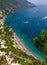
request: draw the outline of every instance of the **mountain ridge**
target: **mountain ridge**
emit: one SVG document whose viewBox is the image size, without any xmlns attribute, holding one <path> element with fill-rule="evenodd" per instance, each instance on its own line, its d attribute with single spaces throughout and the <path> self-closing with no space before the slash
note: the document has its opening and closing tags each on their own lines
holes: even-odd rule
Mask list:
<svg viewBox="0 0 47 65">
<path fill-rule="evenodd" d="M 2 9 L 10 12 L 15 11 L 16 11 L 21 8 L 25 7 L 29 7 L 30 5 L 30 7 L 34 6 L 34 5 L 26 0 L 0 0 L 0 9 Z"/>
</svg>

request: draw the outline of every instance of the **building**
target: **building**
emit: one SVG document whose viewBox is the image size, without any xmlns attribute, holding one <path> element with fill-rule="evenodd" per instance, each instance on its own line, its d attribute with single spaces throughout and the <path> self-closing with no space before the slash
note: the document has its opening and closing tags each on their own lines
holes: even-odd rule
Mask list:
<svg viewBox="0 0 47 65">
<path fill-rule="evenodd" d="M 6 53 L 5 52 L 1 52 L 0 50 L 0 57 L 5 55 Z"/>
</svg>

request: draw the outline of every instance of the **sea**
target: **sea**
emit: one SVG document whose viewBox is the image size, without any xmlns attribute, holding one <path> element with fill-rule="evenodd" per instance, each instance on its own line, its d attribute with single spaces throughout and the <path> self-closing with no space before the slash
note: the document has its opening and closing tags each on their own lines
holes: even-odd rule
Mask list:
<svg viewBox="0 0 47 65">
<path fill-rule="evenodd" d="M 46 60 L 45 56 L 41 53 L 35 45 L 34 46 L 33 38 L 37 37 L 43 29 L 47 30 L 47 6 L 37 6 L 35 7 L 26 7 L 21 9 L 16 12 L 7 14 L 7 16 L 5 20 L 4 21 L 5 24 L 11 27 L 12 27 L 13 30 L 21 40 L 22 41 L 23 41 L 25 46 L 36 56 L 41 60 L 45 61 Z"/>
</svg>

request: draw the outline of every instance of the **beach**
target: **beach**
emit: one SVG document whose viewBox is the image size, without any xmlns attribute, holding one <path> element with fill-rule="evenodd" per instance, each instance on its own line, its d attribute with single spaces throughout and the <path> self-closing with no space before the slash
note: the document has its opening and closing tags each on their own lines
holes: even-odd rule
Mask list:
<svg viewBox="0 0 47 65">
<path fill-rule="evenodd" d="M 18 48 L 25 52 L 27 55 L 31 56 L 40 61 L 43 61 L 41 60 L 36 56 L 34 55 L 36 54 L 34 54 L 25 46 L 23 41 L 18 37 L 16 33 L 14 33 L 13 36 L 15 37 L 15 41 L 18 46 Z"/>
<path fill-rule="evenodd" d="M 32 56 L 36 59 L 40 60 L 40 58 L 39 58 L 34 54 L 25 46 L 23 41 L 21 41 L 23 40 L 19 38 L 17 34 L 13 32 L 14 39 L 15 43 L 14 46 L 16 47 L 17 44 L 17 47 L 26 53 L 27 55 Z M 1 20 L 3 25 L 4 23 L 4 21 L 6 17 L 3 17 L 3 19 L 0 19 L 0 22 Z"/>
<path fill-rule="evenodd" d="M 14 39 L 16 43 L 18 48 L 25 52 L 27 54 L 32 56 L 36 59 L 39 59 L 34 55 L 33 54 L 30 50 L 29 52 L 29 50 L 24 44 L 20 38 L 18 37 L 16 33 L 13 33 Z M 0 19 L 0 23 L 1 21 L 3 25 L 4 23 L 4 21 L 6 17 L 2 17 L 4 18 Z"/>
</svg>

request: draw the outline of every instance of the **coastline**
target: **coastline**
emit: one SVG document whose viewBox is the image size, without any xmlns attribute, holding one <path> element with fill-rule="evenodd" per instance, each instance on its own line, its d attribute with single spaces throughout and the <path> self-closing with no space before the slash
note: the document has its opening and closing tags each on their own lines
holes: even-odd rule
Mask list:
<svg viewBox="0 0 47 65">
<path fill-rule="evenodd" d="M 34 57 L 36 60 L 43 61 L 40 59 L 36 56 L 34 55 L 36 54 L 34 54 L 25 46 L 23 41 L 18 37 L 16 33 L 14 33 L 15 37 L 16 41 L 15 39 L 17 45 L 20 46 L 18 48 L 20 49 L 28 55 Z"/>
<path fill-rule="evenodd" d="M 31 52 L 30 50 L 29 52 L 29 50 L 24 44 L 20 38 L 18 37 L 16 33 L 13 33 L 14 38 L 15 36 L 15 41 L 19 47 L 19 49 L 20 49 L 26 53 L 26 54 L 31 55 L 36 59 L 38 59 L 38 58 L 34 56 Z M 0 19 L 0 21 L 2 21 L 4 25 L 4 21 L 6 17 L 7 16 L 3 17 L 3 19 Z"/>
<path fill-rule="evenodd" d="M 19 49 L 20 49 L 28 55 L 32 56 L 36 59 L 39 59 L 26 47 L 22 41 L 17 35 L 16 33 L 13 33 L 14 38 L 15 36 L 15 41 Z M 4 21 L 6 17 L 5 15 L 1 20 L 0 18 L 0 23 L 1 21 L 3 25 L 4 23 Z"/>
<path fill-rule="evenodd" d="M 14 31 L 13 33 L 15 37 L 15 41 L 19 49 L 20 49 L 26 53 L 26 54 L 35 58 L 37 60 L 42 61 L 44 60 L 42 60 L 34 54 L 32 54 L 34 53 L 30 51 L 24 44 L 24 43 L 18 36 Z M 3 23 L 4 25 L 4 21 L 6 17 L 7 16 L 3 17 L 2 22 L 3 20 Z"/>
</svg>

